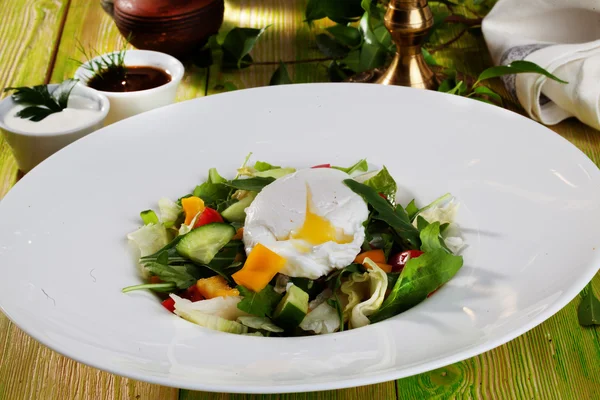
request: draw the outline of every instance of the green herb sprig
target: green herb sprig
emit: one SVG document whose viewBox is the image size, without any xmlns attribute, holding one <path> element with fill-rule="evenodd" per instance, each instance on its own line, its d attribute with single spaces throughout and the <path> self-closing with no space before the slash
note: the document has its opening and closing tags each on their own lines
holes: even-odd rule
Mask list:
<svg viewBox="0 0 600 400">
<path fill-rule="evenodd" d="M 52 91 L 49 90 L 48 85 L 39 85 L 31 87 L 9 87 L 3 90 L 6 92 L 14 91 L 11 97 L 16 104 L 27 106 L 16 113 L 17 117 L 37 122 L 41 121 L 53 113 L 57 113 L 67 108 L 69 97 L 78 80 L 70 79 L 65 81 Z"/>
<path fill-rule="evenodd" d="M 124 47 L 119 51 L 102 55 L 95 49 L 86 50 L 82 43 L 78 41 L 77 44 L 77 48 L 86 61 L 81 61 L 73 59 L 76 63 L 92 73 L 92 78 L 97 76 L 101 78 L 106 74 L 109 73 L 124 77 L 126 74 L 125 57 L 127 49 L 126 48 L 132 38 L 131 33 L 126 39 Z"/>
</svg>

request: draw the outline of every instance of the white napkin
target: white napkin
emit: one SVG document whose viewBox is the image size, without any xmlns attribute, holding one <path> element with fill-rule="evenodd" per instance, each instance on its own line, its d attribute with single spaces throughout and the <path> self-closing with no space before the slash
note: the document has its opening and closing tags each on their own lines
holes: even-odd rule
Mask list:
<svg viewBox="0 0 600 400">
<path fill-rule="evenodd" d="M 483 21 L 482 29 L 494 63 L 498 65 L 506 65 L 516 60 L 524 60 L 534 62 L 569 84 L 562 84 L 537 74 L 523 74 L 507 76 L 503 80 L 508 90 L 521 104 L 532 118 L 545 124 L 552 125 L 572 116 L 595 128 L 600 130 L 600 0 L 499 0 Z"/>
</svg>

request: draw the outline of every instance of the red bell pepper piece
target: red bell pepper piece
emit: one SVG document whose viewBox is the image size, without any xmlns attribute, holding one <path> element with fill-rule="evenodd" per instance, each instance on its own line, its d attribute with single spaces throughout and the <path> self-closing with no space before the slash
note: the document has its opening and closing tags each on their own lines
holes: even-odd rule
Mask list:
<svg viewBox="0 0 600 400">
<path fill-rule="evenodd" d="M 174 312 L 175 308 L 175 301 L 170 297 L 166 299 L 161 303 L 168 311 L 173 312 Z"/>
<path fill-rule="evenodd" d="M 310 168 L 331 168 L 331 164 L 319 164 L 321 165 L 316 165 Z"/>
<path fill-rule="evenodd" d="M 220 222 L 220 223 L 224 222 L 224 221 L 220 214 L 216 210 L 206 207 L 202 213 L 198 217 L 194 225 L 194 229 L 195 228 L 211 223 Z"/>
</svg>

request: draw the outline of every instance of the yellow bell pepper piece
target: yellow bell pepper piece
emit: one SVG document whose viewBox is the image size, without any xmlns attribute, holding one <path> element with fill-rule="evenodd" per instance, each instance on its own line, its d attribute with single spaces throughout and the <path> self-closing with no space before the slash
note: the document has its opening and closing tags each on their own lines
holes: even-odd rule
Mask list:
<svg viewBox="0 0 600 400">
<path fill-rule="evenodd" d="M 181 200 L 182 207 L 185 213 L 185 224 L 189 226 L 196 215 L 204 210 L 205 208 L 203 200 L 195 196 L 191 196 Z"/>
<path fill-rule="evenodd" d="M 206 299 L 210 299 L 215 297 L 238 296 L 240 294 L 238 290 L 230 287 L 226 281 L 222 276 L 217 275 L 209 278 L 199 279 L 196 284 L 197 289 L 200 294 Z"/>
<path fill-rule="evenodd" d="M 245 287 L 255 292 L 259 292 L 267 286 L 267 285 L 284 266 L 286 262 L 286 259 L 261 244 L 257 244 L 250 253 L 242 269 L 231 276 L 236 283 Z"/>
</svg>

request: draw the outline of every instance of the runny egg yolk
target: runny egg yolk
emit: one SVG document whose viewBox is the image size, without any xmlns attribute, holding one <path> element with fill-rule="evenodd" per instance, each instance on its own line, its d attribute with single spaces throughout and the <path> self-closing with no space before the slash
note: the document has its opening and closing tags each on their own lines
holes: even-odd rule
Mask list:
<svg viewBox="0 0 600 400">
<path fill-rule="evenodd" d="M 291 232 L 290 238 L 303 240 L 313 245 L 319 245 L 331 241 L 342 244 L 351 243 L 353 238 L 345 235 L 338 235 L 337 229 L 324 217 L 318 215 L 312 211 L 313 208 L 311 192 L 307 184 L 306 218 L 302 226 L 299 230 Z M 341 240 L 337 238 L 341 236 Z"/>
</svg>

